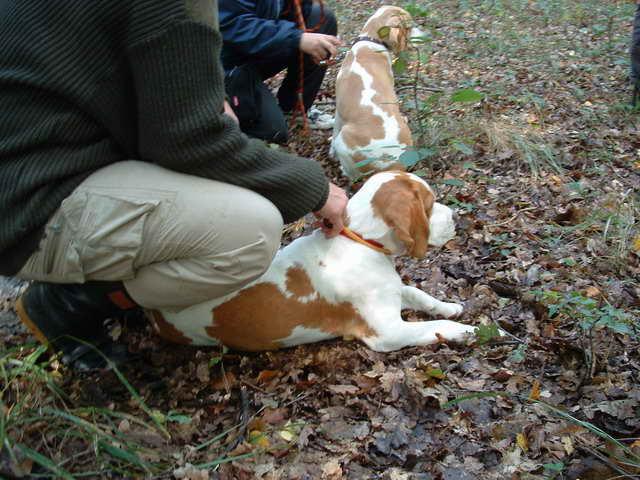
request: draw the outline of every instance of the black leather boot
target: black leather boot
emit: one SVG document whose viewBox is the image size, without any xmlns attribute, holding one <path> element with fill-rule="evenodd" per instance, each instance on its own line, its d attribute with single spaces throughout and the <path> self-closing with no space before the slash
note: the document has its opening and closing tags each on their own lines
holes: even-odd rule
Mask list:
<svg viewBox="0 0 640 480">
<path fill-rule="evenodd" d="M 16 302 L 16 310 L 19 318 L 39 341 L 62 353 L 62 361 L 77 370 L 87 370 L 106 367 L 107 361 L 87 344 L 94 346 L 115 363 L 121 363 L 126 357 L 126 349 L 124 345 L 116 344 L 109 336 L 104 326 L 105 319 L 120 314 L 125 310 L 135 309 L 137 306 L 126 293 L 122 282 L 90 282 L 83 284 L 60 284 L 33 282 Z"/>
</svg>

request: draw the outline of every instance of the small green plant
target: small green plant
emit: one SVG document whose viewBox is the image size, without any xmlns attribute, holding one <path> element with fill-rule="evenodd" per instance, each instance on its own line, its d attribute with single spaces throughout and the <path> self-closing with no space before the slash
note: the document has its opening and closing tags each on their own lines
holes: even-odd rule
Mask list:
<svg viewBox="0 0 640 480">
<path fill-rule="evenodd" d="M 495 338 L 500 338 L 500 333 L 498 327 L 494 324 L 487 325 L 481 325 L 476 328 L 474 332 L 477 342 L 480 345 L 486 344 Z"/>
<path fill-rule="evenodd" d="M 548 312 L 550 317 L 564 316 L 577 321 L 582 330 L 586 332 L 599 328 L 606 328 L 617 333 L 638 336 L 638 320 L 629 313 L 614 307 L 608 302 L 589 297 L 580 292 L 573 291 L 565 293 L 549 290 L 533 292 L 537 299 L 547 306 Z"/>
<path fill-rule="evenodd" d="M 524 361 L 525 359 L 528 346 L 525 344 L 520 344 L 516 349 L 512 351 L 508 358 L 510 362 L 516 363 L 520 363 Z"/>
<path fill-rule="evenodd" d="M 452 94 L 451 98 L 451 102 L 456 103 L 475 103 L 480 101 L 484 98 L 484 94 L 475 90 L 471 89 L 463 89 L 457 91 Z"/>
<path fill-rule="evenodd" d="M 446 197 L 446 203 L 451 206 L 455 207 L 466 213 L 470 213 L 474 211 L 477 207 L 473 204 L 468 202 L 461 201 L 454 196 L 450 195 Z"/>
<path fill-rule="evenodd" d="M 564 462 L 555 462 L 553 463 L 549 463 L 543 464 L 544 472 L 548 479 L 553 479 L 558 478 L 557 476 L 561 474 L 565 467 Z"/>
<path fill-rule="evenodd" d="M 209 368 L 211 368 L 218 364 L 222 362 L 223 358 L 228 352 L 229 348 L 223 345 L 221 348 L 221 350 L 220 354 L 212 356 L 209 360 L 208 364 Z"/>
<path fill-rule="evenodd" d="M 427 17 L 429 13 L 427 9 L 421 5 L 417 3 L 412 3 L 404 7 L 407 12 L 411 14 L 411 16 L 415 19 L 419 17 Z"/>
<path fill-rule="evenodd" d="M 510 235 L 509 233 L 502 233 L 494 236 L 491 247 L 492 250 L 500 254 L 501 256 L 506 257 L 510 255 L 519 245 Z"/>
</svg>

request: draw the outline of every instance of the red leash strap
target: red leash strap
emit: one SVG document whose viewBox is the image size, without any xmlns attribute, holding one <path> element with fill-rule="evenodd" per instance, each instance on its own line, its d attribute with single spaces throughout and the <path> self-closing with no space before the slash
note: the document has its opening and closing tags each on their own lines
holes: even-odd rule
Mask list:
<svg viewBox="0 0 640 480">
<path fill-rule="evenodd" d="M 320 8 L 320 18 L 318 24 L 314 27 L 310 29 L 304 29 L 309 32 L 314 32 L 318 30 L 322 24 L 324 24 L 326 20 L 323 0 L 316 0 Z M 287 2 L 286 8 L 282 11 L 281 16 L 288 15 L 290 11 L 291 4 Z M 300 0 L 292 0 L 299 5 Z M 302 28 L 300 25 L 299 23 L 299 27 Z"/>
<path fill-rule="evenodd" d="M 304 54 L 301 49 L 299 52 L 299 80 L 297 92 L 297 99 L 291 115 L 291 123 L 294 124 L 298 114 L 301 114 L 303 121 L 303 131 L 305 135 L 309 135 L 309 126 L 303 99 L 304 87 Z M 313 32 L 318 30 L 319 28 L 325 21 L 324 5 L 322 0 L 318 0 L 320 7 L 320 19 L 317 25 L 311 29 L 307 29 L 302 10 L 301 0 L 293 0 L 293 4 L 295 11 L 296 21 L 300 29 L 304 32 Z"/>
<path fill-rule="evenodd" d="M 299 112 L 301 114 L 303 121 L 303 131 L 305 135 L 308 135 L 309 131 L 308 121 L 303 99 L 304 85 L 304 54 L 302 50 L 299 50 L 299 75 L 297 95 L 297 100 L 292 112 L 291 119 L 292 124 L 294 124 Z M 295 11 L 296 19 L 298 26 L 303 32 L 307 31 L 301 5 L 301 0 L 293 0 L 293 3 Z"/>
<path fill-rule="evenodd" d="M 307 32 L 315 32 L 319 29 L 321 25 L 325 23 L 326 19 L 325 20 L 324 5 L 323 0 L 317 0 L 320 10 L 320 18 L 317 24 L 317 25 L 310 29 L 306 29 Z M 294 1 L 298 1 L 300 0 L 296 0 Z"/>
<path fill-rule="evenodd" d="M 344 227 L 340 234 L 341 235 L 366 246 L 376 251 L 389 255 L 391 254 L 391 251 L 385 247 L 382 243 L 372 239 L 366 239 L 356 232 L 352 231 L 348 227 Z"/>
</svg>

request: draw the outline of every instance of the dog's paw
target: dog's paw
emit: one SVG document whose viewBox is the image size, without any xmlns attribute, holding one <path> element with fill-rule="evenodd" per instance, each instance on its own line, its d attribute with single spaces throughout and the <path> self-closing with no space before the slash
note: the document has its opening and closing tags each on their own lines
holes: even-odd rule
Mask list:
<svg viewBox="0 0 640 480">
<path fill-rule="evenodd" d="M 454 319 L 460 317 L 464 309 L 463 305 L 456 303 L 447 303 L 443 302 L 442 309 L 438 313 L 447 319 Z"/>
<path fill-rule="evenodd" d="M 452 342 L 463 343 L 475 336 L 475 327 L 468 325 L 447 320 L 439 320 L 440 327 L 436 332 L 436 336 L 441 340 L 450 341 Z"/>
</svg>

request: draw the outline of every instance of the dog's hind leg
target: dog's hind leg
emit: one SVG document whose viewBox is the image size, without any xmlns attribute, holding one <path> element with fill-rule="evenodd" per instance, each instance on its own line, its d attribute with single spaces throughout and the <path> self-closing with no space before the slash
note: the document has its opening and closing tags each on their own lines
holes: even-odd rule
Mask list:
<svg viewBox="0 0 640 480">
<path fill-rule="evenodd" d="M 424 312 L 434 316 L 441 316 L 447 318 L 453 318 L 457 317 L 462 313 L 463 309 L 462 304 L 443 302 L 429 295 L 418 288 L 404 285 L 401 290 L 402 298 L 402 308 L 415 310 Z"/>
<path fill-rule="evenodd" d="M 384 352 L 394 351 L 409 346 L 417 346 L 430 345 L 443 341 L 461 342 L 472 336 L 476 328 L 449 320 L 438 320 L 419 322 L 405 322 L 398 316 L 397 320 L 388 322 L 385 329 L 374 336 L 360 338 L 368 347 L 375 351 Z"/>
</svg>

